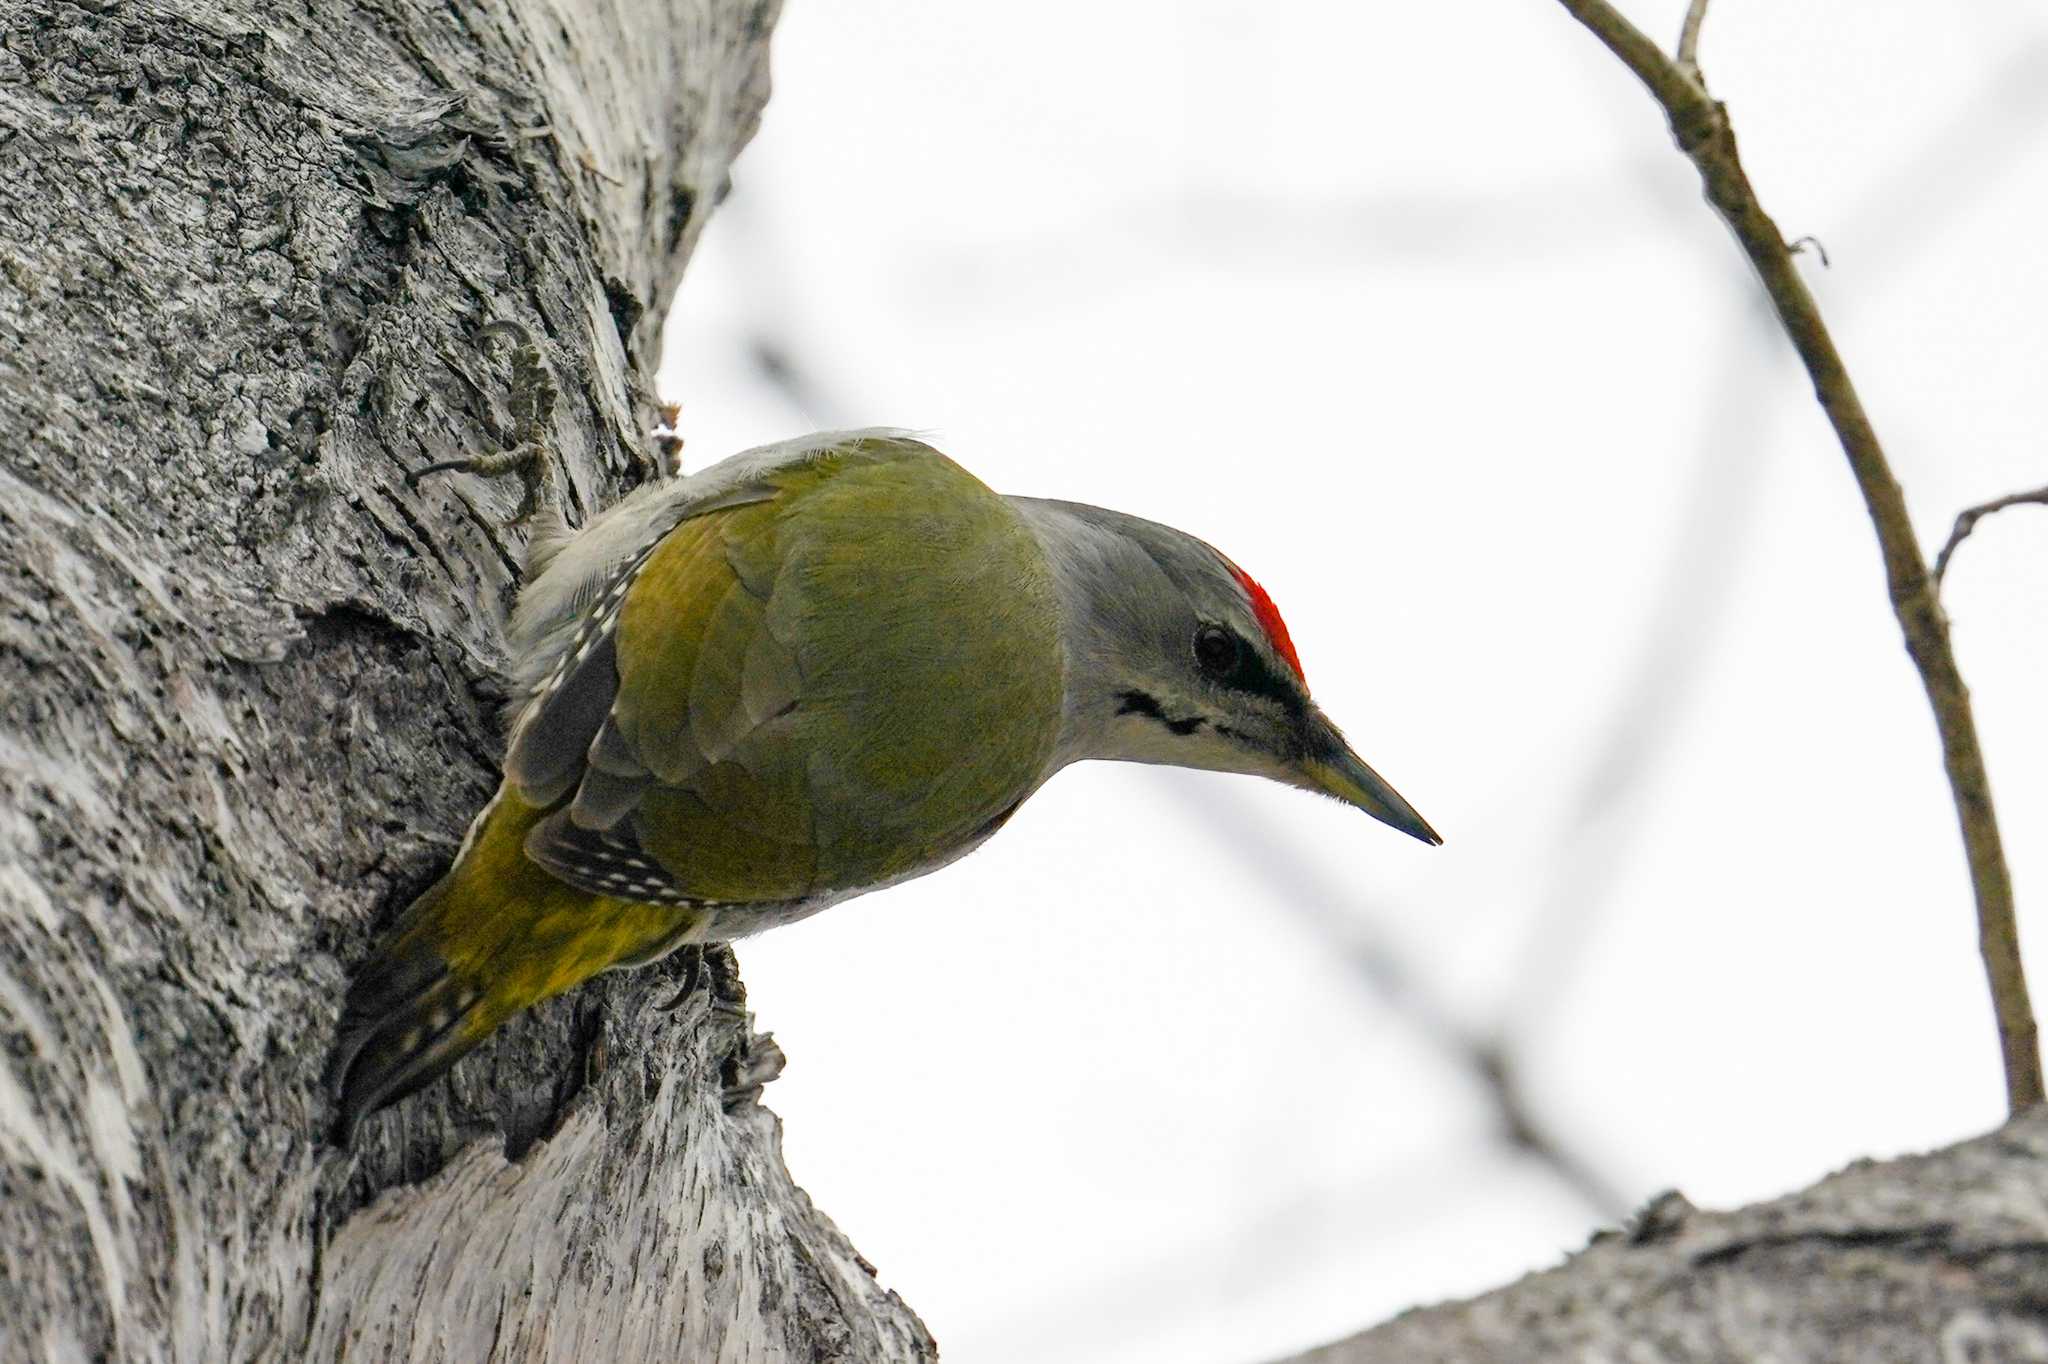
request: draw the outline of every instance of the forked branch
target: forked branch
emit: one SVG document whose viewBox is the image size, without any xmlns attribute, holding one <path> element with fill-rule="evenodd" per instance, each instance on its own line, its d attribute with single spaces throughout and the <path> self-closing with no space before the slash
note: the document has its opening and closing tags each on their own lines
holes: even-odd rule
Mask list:
<svg viewBox="0 0 2048 1364">
<path fill-rule="evenodd" d="M 1970 702 L 1956 663 L 1935 587 L 1888 460 L 1836 347 L 1777 227 L 1763 210 L 1740 162 L 1726 108 L 1709 95 L 1695 59 L 1706 4 L 1696 0 L 1689 7 L 1680 47 L 1685 62 L 1668 56 L 1605 0 L 1559 0 L 1563 7 L 1629 67 L 1664 109 L 1678 145 L 1700 173 L 1706 199 L 1738 238 L 1814 385 L 1818 397 L 1848 460 L 1879 542 L 1893 609 L 1935 715 L 1975 895 L 1980 944 L 2000 1037 L 2009 1106 L 2016 1112 L 2043 1100 L 2037 1031 L 2020 956 L 2013 894 Z"/>
</svg>

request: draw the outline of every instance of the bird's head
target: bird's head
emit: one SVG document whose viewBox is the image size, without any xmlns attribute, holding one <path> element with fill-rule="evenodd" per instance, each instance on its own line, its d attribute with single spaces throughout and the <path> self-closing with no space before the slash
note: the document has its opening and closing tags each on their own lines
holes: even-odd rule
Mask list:
<svg viewBox="0 0 2048 1364">
<path fill-rule="evenodd" d="M 1333 797 L 1431 845 L 1443 841 L 1414 808 L 1360 758 L 1311 697 L 1288 629 L 1269 595 L 1244 570 L 1210 546 L 1170 527 L 1076 503 L 1032 503 L 1025 511 L 1052 559 L 1065 610 L 1070 755 L 1252 774 Z"/>
</svg>

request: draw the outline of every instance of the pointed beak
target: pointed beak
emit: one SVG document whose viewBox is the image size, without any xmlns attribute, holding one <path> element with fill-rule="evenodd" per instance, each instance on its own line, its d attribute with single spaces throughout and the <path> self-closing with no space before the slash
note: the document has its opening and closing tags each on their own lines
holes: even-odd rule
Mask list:
<svg viewBox="0 0 2048 1364">
<path fill-rule="evenodd" d="M 1309 755 L 1300 761 L 1298 769 L 1306 786 L 1356 807 L 1384 823 L 1430 845 L 1441 845 L 1443 841 L 1422 816 L 1367 764 L 1354 753 L 1338 731 L 1318 713 L 1311 725 L 1316 732 Z"/>
</svg>

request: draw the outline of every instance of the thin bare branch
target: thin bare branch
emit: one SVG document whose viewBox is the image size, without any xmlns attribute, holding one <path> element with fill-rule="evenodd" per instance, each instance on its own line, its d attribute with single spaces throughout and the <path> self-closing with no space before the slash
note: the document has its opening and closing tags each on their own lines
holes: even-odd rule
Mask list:
<svg viewBox="0 0 2048 1364">
<path fill-rule="evenodd" d="M 1501 1034 L 1523 1039 L 1540 1026 L 1543 1007 L 1571 989 L 1572 963 L 1588 941 L 1632 840 L 1629 823 L 1648 809 L 1632 796 L 1675 732 L 1665 720 L 1683 707 L 1701 671 L 1694 664 L 1726 606 L 1730 575 L 1700 573 L 1701 545 L 1740 545 L 1738 503 L 1753 501 L 1773 408 L 1745 400 L 1758 381 L 1750 358 L 1768 352 L 1769 334 L 1755 341 L 1746 329 L 1715 379 L 1703 386 L 1702 411 L 1714 415 L 1700 438 L 1702 463 L 1692 488 L 1678 503 L 1690 512 L 1671 538 L 1673 549 L 1631 669 L 1633 677 L 1605 708 L 1604 732 L 1592 742 L 1578 794 L 1559 806 L 1577 812 L 1553 837 L 1556 860 L 1522 928 L 1526 945 L 1516 956 L 1515 982 L 1492 1026 Z M 1870 225 L 1856 235 L 1867 282 L 1848 303 L 1871 308 L 1900 276 L 1898 260 L 1937 239 L 1945 226 L 1977 204 L 2016 158 L 2031 153 L 2048 118 L 2048 39 L 2015 52 L 1919 151 L 1888 164 L 1839 217 Z M 1825 269 L 1829 258 L 1818 238 L 1806 237 L 1789 244 L 1795 254 L 1812 249 Z M 1758 297 L 1755 325 L 1773 333 L 1778 327 L 1767 298 Z"/>
<path fill-rule="evenodd" d="M 1713 103 L 1700 80 L 1679 69 L 1648 36 L 1603 0 L 1560 0 L 1561 4 L 1619 58 L 1651 92 L 1671 118 L 1682 148 L 1688 145 L 1681 124 L 1703 127 L 1713 119 Z"/>
<path fill-rule="evenodd" d="M 1937 555 L 1932 572 L 1934 590 L 1939 593 L 1951 559 L 1958 546 L 1972 534 L 1979 520 L 1986 516 L 2013 506 L 2028 504 L 2048 505 L 2048 486 L 2013 494 L 1971 507 L 1958 514 L 1948 538 Z"/>
<path fill-rule="evenodd" d="M 1701 76 L 1698 60 L 1698 46 L 1709 0 L 1691 0 L 1683 24 L 1676 54 L 1676 63 L 1682 71 L 1697 81 Z"/>
<path fill-rule="evenodd" d="M 1824 244 L 1818 237 L 1811 235 L 1804 235 L 1788 243 L 1787 250 L 1794 255 L 1799 254 L 1808 249 L 1813 250 L 1823 269 L 1831 269 L 1831 260 Z"/>
<path fill-rule="evenodd" d="M 2009 1105 L 2015 1111 L 2042 1102 L 2043 1086 L 2037 1032 L 2020 956 L 2012 887 L 1971 709 L 1924 557 L 1881 443 L 1781 233 L 1763 209 L 1742 167 L 1731 124 L 1697 75 L 1681 69 L 1605 0 L 1558 0 L 1561 5 L 1630 68 L 1664 108 L 1679 147 L 1696 166 L 1708 201 L 1736 235 L 1814 384 L 1817 395 L 1847 458 L 1878 539 L 1895 615 L 1934 712 L 1975 893 L 1980 943 L 1999 1031 Z"/>
</svg>

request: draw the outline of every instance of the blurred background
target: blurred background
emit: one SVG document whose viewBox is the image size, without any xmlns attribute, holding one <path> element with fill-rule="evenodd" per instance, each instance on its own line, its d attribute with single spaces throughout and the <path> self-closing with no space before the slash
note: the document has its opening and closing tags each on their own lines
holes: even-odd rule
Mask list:
<svg viewBox="0 0 2048 1364">
<path fill-rule="evenodd" d="M 1945 1144 L 1997 1124 L 2004 1095 L 1963 862 L 1930 717 L 1888 609 L 1874 538 L 1808 386 L 1648 96 L 1553 0 L 1374 5 L 1298 0 L 1161 0 L 1016 6 L 790 0 L 775 41 L 776 95 L 683 284 L 661 375 L 682 410 L 686 468 L 818 426 L 915 426 L 999 489 L 1102 503 L 1212 540 L 1265 582 L 1285 612 L 1319 700 L 1449 841 L 1431 850 L 1333 804 L 1245 779 L 1092 764 L 1062 774 L 990 845 L 956 867 L 740 947 L 753 1004 L 792 1058 L 767 1100 L 785 1118 L 789 1166 L 961 1364 L 1256 1361 L 1326 1341 L 1417 1303 L 1480 1291 L 1556 1259 L 1663 1187 L 1721 1206 L 1782 1194 L 1854 1159 Z M 1787 236 L 1819 239 L 1801 259 L 1895 462 L 1931 556 L 1962 506 L 2047 482 L 2048 17 L 2034 0 L 1820 0 L 1787 6 L 1720 0 L 1701 51 L 1763 199 Z M 1988 750 L 2040 995 L 2048 983 L 2048 794 L 2048 507 L 1991 518 L 1958 555 L 1944 595 Z M 1683 0 L 1622 6 L 1668 44 Z"/>
</svg>

